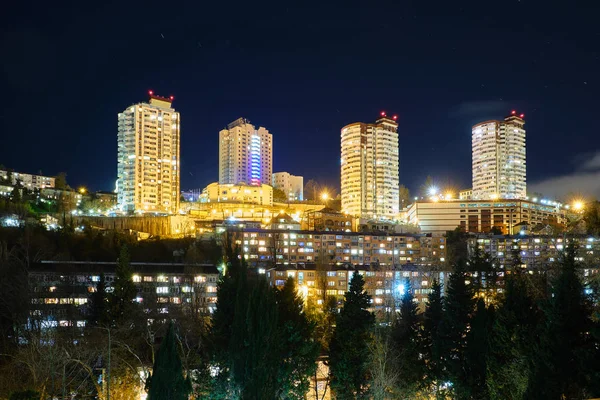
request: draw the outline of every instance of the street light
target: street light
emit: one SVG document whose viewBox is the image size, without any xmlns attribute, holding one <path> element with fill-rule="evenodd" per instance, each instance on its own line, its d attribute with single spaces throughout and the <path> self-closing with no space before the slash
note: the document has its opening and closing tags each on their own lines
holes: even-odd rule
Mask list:
<svg viewBox="0 0 600 400">
<path fill-rule="evenodd" d="M 584 206 L 583 202 L 578 200 L 573 203 L 573 208 L 575 211 L 579 211 L 583 210 Z"/>
<path fill-rule="evenodd" d="M 326 203 L 329 198 L 329 196 L 327 192 L 323 192 L 321 195 L 321 199 Z"/>
<path fill-rule="evenodd" d="M 88 190 L 84 187 L 80 187 L 78 190 L 80 194 L 85 194 L 87 191 Z"/>
<path fill-rule="evenodd" d="M 430 195 L 431 196 L 435 196 L 438 192 L 438 188 L 435 186 L 431 186 L 430 188 L 429 186 L 428 192 Z"/>
</svg>

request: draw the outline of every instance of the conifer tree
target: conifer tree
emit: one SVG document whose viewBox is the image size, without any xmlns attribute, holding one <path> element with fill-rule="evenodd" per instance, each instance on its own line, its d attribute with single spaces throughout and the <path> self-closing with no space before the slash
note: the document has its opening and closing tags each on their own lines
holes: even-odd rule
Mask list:
<svg viewBox="0 0 600 400">
<path fill-rule="evenodd" d="M 350 281 L 350 289 L 345 295 L 345 301 L 336 321 L 336 328 L 333 335 L 330 347 L 330 372 L 332 376 L 331 387 L 338 400 L 353 399 L 362 395 L 366 390 L 369 348 L 369 344 L 375 316 L 367 310 L 370 303 L 370 297 L 364 290 L 365 279 L 356 271 Z"/>
<path fill-rule="evenodd" d="M 281 291 L 277 292 L 279 323 L 280 334 L 282 338 L 281 357 L 280 366 L 278 370 L 279 398 L 303 400 L 309 388 L 309 379 L 316 369 L 316 361 L 321 345 L 313 339 L 314 323 L 308 319 L 307 315 L 304 311 L 304 300 L 299 296 L 294 278 L 289 277 Z"/>
<path fill-rule="evenodd" d="M 109 301 L 109 314 L 112 323 L 118 325 L 124 320 L 130 317 L 134 308 L 134 300 L 137 294 L 137 290 L 133 282 L 133 273 L 130 264 L 129 250 L 124 244 L 121 248 L 113 284 L 113 290 L 108 297 Z"/>
<path fill-rule="evenodd" d="M 98 284 L 97 282 L 95 293 L 94 291 L 90 297 L 88 322 L 91 326 L 106 325 L 108 322 L 108 308 L 105 275 L 100 273 Z"/>
<path fill-rule="evenodd" d="M 446 381 L 447 376 L 443 359 L 445 342 L 442 340 L 440 328 L 443 315 L 443 299 L 441 294 L 442 288 L 438 281 L 434 280 L 432 284 L 431 291 L 429 295 L 426 309 L 424 315 L 421 346 L 424 362 L 425 372 L 423 382 L 423 387 L 425 391 L 439 394 L 442 383 Z"/>
<path fill-rule="evenodd" d="M 485 399 L 489 398 L 486 380 L 487 365 L 490 348 L 490 337 L 493 324 L 494 312 L 493 306 L 487 308 L 483 298 L 479 298 L 471 323 L 471 327 L 467 335 L 467 346 L 465 350 L 465 355 L 467 371 L 467 382 L 469 397 L 476 399 Z"/>
<path fill-rule="evenodd" d="M 421 346 L 420 323 L 417 313 L 418 307 L 414 300 L 413 291 L 408 280 L 404 283 L 405 292 L 401 297 L 400 312 L 392 328 L 392 340 L 397 353 L 398 389 L 400 395 L 404 398 L 415 398 L 418 391 L 421 385 L 424 374 L 424 369 L 423 360 L 421 356 Z"/>
<path fill-rule="evenodd" d="M 171 321 L 167 333 L 162 342 L 156 356 L 151 378 L 148 384 L 149 385 L 148 400 L 187 400 L 191 391 L 191 384 L 189 380 L 184 377 L 181 359 L 178 350 L 176 335 L 173 323 Z"/>
</svg>

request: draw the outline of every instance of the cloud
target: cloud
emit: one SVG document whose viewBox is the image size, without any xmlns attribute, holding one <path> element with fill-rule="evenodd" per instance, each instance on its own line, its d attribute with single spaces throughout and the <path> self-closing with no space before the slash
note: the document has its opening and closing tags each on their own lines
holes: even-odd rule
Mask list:
<svg viewBox="0 0 600 400">
<path fill-rule="evenodd" d="M 573 173 L 560 176 L 552 177 L 528 185 L 528 193 L 541 193 L 545 196 L 566 200 L 567 195 L 571 194 L 575 194 L 600 198 L 600 150 L 594 154 L 587 154 L 575 158 L 575 161 L 581 166 Z"/>
<path fill-rule="evenodd" d="M 476 117 L 494 115 L 502 115 L 506 114 L 509 107 L 506 102 L 497 100 L 499 101 L 477 101 L 463 102 L 450 111 L 450 116 L 457 117 Z"/>
</svg>

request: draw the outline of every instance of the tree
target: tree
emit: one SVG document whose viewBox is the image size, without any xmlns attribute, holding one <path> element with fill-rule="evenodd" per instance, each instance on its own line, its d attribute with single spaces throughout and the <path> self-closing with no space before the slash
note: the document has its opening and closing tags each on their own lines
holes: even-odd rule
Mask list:
<svg viewBox="0 0 600 400">
<path fill-rule="evenodd" d="M 309 377 L 315 372 L 316 366 L 315 362 L 320 349 L 320 343 L 313 339 L 314 323 L 309 320 L 304 309 L 304 301 L 298 294 L 295 280 L 290 276 L 281 290 L 277 292 L 278 312 L 278 318 L 280 333 L 283 340 L 281 351 L 281 363 L 278 371 L 279 393 L 278 398 L 303 400 L 310 384 Z"/>
<path fill-rule="evenodd" d="M 273 201 L 283 203 L 288 202 L 289 198 L 288 197 L 284 191 L 278 188 L 273 187 Z"/>
<path fill-rule="evenodd" d="M 65 172 L 60 172 L 54 177 L 55 179 L 55 188 L 61 190 L 68 190 L 69 188 L 68 184 L 66 179 L 67 175 Z"/>
<path fill-rule="evenodd" d="M 9 399 L 10 400 L 39 400 L 40 398 L 40 393 L 36 391 L 30 390 L 25 390 L 27 391 L 16 392 L 12 393 Z"/>
<path fill-rule="evenodd" d="M 397 357 L 398 385 L 400 395 L 404 398 L 415 398 L 421 385 L 424 374 L 424 366 L 422 361 L 421 352 L 420 322 L 417 315 L 417 303 L 415 303 L 413 293 L 408 280 L 406 280 L 405 287 L 405 292 L 401 298 L 400 313 L 393 325 L 392 332 L 392 340 L 398 355 Z"/>
<path fill-rule="evenodd" d="M 397 351 L 394 351 L 391 341 L 390 335 L 387 329 L 376 330 L 376 332 L 373 339 L 369 347 L 370 358 L 369 359 L 369 396 L 374 400 L 385 400 L 390 398 L 390 396 L 395 394 L 395 389 L 398 383 L 397 358 Z"/>
<path fill-rule="evenodd" d="M 127 246 L 122 245 L 115 273 L 115 278 L 113 284 L 113 289 L 108 298 L 109 313 L 111 322 L 117 325 L 129 316 L 134 306 L 134 300 L 137 294 L 137 290 L 133 282 L 133 273 L 130 266 L 130 261 L 129 252 Z"/>
<path fill-rule="evenodd" d="M 108 321 L 108 309 L 105 276 L 101 274 L 95 290 L 90 297 L 89 311 L 88 318 L 88 323 L 92 326 L 105 325 Z"/>
<path fill-rule="evenodd" d="M 319 194 L 322 186 L 315 181 L 311 179 L 305 184 L 303 192 L 305 200 L 319 201 Z"/>
<path fill-rule="evenodd" d="M 441 337 L 444 342 L 445 352 L 443 356 L 444 363 L 448 373 L 449 380 L 452 384 L 452 390 L 457 399 L 468 398 L 469 393 L 466 370 L 466 361 L 465 354 L 467 346 L 467 332 L 469 331 L 471 315 L 474 309 L 473 288 L 471 284 L 466 282 L 470 279 L 465 271 L 466 267 L 464 262 L 460 262 L 455 267 L 455 271 L 449 276 L 447 292 L 444 303 L 444 312 L 441 323 Z"/>
<path fill-rule="evenodd" d="M 405 186 L 400 184 L 399 189 L 399 194 L 400 208 L 401 210 L 408 206 L 412 202 L 410 197 L 410 193 L 409 189 Z"/>
<path fill-rule="evenodd" d="M 540 358 L 536 360 L 536 374 L 528 392 L 529 398 L 540 398 L 553 399 L 566 398 L 570 399 L 595 397 L 598 393 L 589 393 L 593 382 L 593 377 L 597 377 L 599 352 L 597 339 L 590 334 L 594 327 L 591 317 L 591 308 L 577 271 L 580 266 L 577 260 L 577 247 L 570 242 L 559 257 L 558 265 L 559 271 L 551 289 L 552 293 L 544 308 L 546 322 L 541 341 Z"/>
<path fill-rule="evenodd" d="M 423 385 L 426 391 L 432 391 L 438 393 L 441 387 L 441 383 L 445 381 L 446 377 L 446 373 L 443 361 L 443 355 L 445 354 L 444 343 L 441 336 L 440 327 L 443 315 L 443 310 L 444 306 L 441 294 L 442 287 L 436 279 L 432 284 L 431 291 L 428 296 L 428 301 L 424 316 L 421 347 L 425 366 L 425 373 L 423 381 Z"/>
<path fill-rule="evenodd" d="M 470 398 L 479 399 L 489 399 L 488 389 L 486 383 L 488 358 L 488 354 L 490 349 L 490 335 L 493 324 L 494 310 L 492 306 L 488 309 L 483 298 L 479 298 L 475 312 L 473 316 L 470 329 L 467 335 L 467 344 L 465 352 L 466 365 L 468 369 L 467 378 L 467 383 Z"/>
<path fill-rule="evenodd" d="M 600 202 L 598 201 L 587 203 L 584 213 L 583 218 L 585 223 L 587 232 L 588 234 L 596 236 L 600 236 Z"/>
<path fill-rule="evenodd" d="M 350 283 L 349 291 L 345 295 L 345 302 L 338 316 L 336 326 L 330 346 L 330 369 L 332 377 L 331 388 L 336 394 L 336 399 L 352 399 L 363 394 L 366 390 L 369 354 L 369 346 L 371 339 L 371 332 L 374 322 L 374 315 L 367 310 L 370 303 L 370 297 L 364 290 L 365 281 L 361 274 L 355 272 Z"/>
<path fill-rule="evenodd" d="M 465 261 L 468 257 L 468 248 L 467 243 L 468 235 L 462 227 L 457 227 L 455 230 L 446 232 L 447 252 L 447 257 L 446 257 L 448 265 L 454 266 L 458 264 L 460 260 Z"/>
<path fill-rule="evenodd" d="M 154 363 L 152 376 L 149 382 L 148 400 L 181 400 L 188 399 L 191 391 L 191 384 L 189 380 L 184 377 L 181 359 L 178 352 L 176 335 L 173 322 L 171 322 L 166 335 L 161 344 Z"/>
</svg>

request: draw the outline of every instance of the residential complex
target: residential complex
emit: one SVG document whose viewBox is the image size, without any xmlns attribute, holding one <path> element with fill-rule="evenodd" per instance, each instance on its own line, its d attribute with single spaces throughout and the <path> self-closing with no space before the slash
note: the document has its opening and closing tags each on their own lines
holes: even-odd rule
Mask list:
<svg viewBox="0 0 600 400">
<path fill-rule="evenodd" d="M 55 187 L 55 178 L 46 176 L 31 174 L 7 171 L 8 170 L 0 170 L 0 177 L 9 185 L 15 185 L 19 180 L 23 187 L 32 190 L 36 189 L 53 188 Z"/>
<path fill-rule="evenodd" d="M 526 195 L 526 138 L 524 126 L 524 114 L 518 114 L 514 111 L 502 121 L 494 120 L 482 122 L 473 126 L 472 131 L 472 199 L 485 200 L 500 198 L 505 199 L 523 199 Z"/>
<path fill-rule="evenodd" d="M 427 235 L 384 233 L 368 233 L 294 230 L 236 229 L 229 231 L 230 239 L 235 245 L 239 246 L 243 256 L 251 267 L 265 267 L 275 264 L 296 264 L 300 263 L 335 264 L 394 266 L 410 264 L 417 264 L 427 266 L 445 264 L 445 237 L 434 237 Z"/>
<path fill-rule="evenodd" d="M 272 179 L 272 186 L 281 190 L 285 193 L 289 201 L 303 201 L 303 176 L 298 176 L 292 175 L 287 172 L 278 172 L 273 174 Z"/>
<path fill-rule="evenodd" d="M 172 108 L 173 97 L 167 98 L 155 95 L 150 91 L 149 103 L 140 103 L 129 107 L 118 115 L 118 177 L 117 182 L 118 206 L 121 211 L 128 212 L 178 213 L 179 208 L 180 180 L 180 114 Z"/>
<path fill-rule="evenodd" d="M 84 327 L 89 313 L 89 303 L 91 294 L 95 292 L 101 275 L 105 276 L 107 292 L 111 291 L 115 277 L 116 263 L 112 262 L 43 261 L 31 265 L 29 269 L 29 286 L 31 290 L 31 316 L 42 323 L 42 327 L 67 327 L 71 326 Z M 152 310 L 159 315 L 168 314 L 177 308 L 187 307 L 197 312 L 211 313 L 216 306 L 217 281 L 219 273 L 216 267 L 212 265 L 159 264 L 155 263 L 130 263 L 133 274 L 133 281 L 138 291 L 136 299 L 146 311 L 148 318 L 152 318 Z"/>
<path fill-rule="evenodd" d="M 407 222 L 420 227 L 423 233 L 443 234 L 460 226 L 465 232 L 480 233 L 490 232 L 493 228 L 497 228 L 506 234 L 517 233 L 519 224 L 525 223 L 532 227 L 538 225 L 554 224 L 565 225 L 566 221 L 567 206 L 560 203 L 534 200 L 496 199 L 498 200 L 438 200 L 416 201 L 408 207 L 407 216 Z"/>
<path fill-rule="evenodd" d="M 272 185 L 272 136 L 266 128 L 262 127 L 257 128 L 244 118 L 240 118 L 227 125 L 229 126 L 219 132 L 219 184 L 239 184 L 258 185 L 263 184 Z"/>
<path fill-rule="evenodd" d="M 250 185 L 242 184 L 234 184 L 212 183 L 204 188 L 199 198 L 200 203 L 229 203 L 252 204 L 272 206 L 273 202 L 273 188 L 267 184 Z"/>
<path fill-rule="evenodd" d="M 347 125 L 341 129 L 341 193 L 342 211 L 356 217 L 371 219 L 380 219 L 393 220 L 398 218 L 399 208 L 399 146 L 397 116 L 389 117 L 382 111 L 380 118 L 373 124 L 359 122 Z"/>
</svg>

